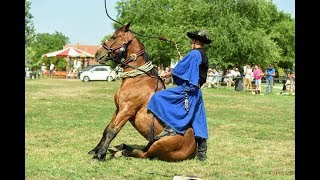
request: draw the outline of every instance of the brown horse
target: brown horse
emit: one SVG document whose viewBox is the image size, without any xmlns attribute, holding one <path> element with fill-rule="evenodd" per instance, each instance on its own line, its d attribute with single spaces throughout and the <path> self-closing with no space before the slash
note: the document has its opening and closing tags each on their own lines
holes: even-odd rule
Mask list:
<svg viewBox="0 0 320 180">
<path fill-rule="evenodd" d="M 121 85 L 114 97 L 116 109 L 112 119 L 105 129 L 102 138 L 95 148 L 88 153 L 93 155 L 93 159 L 105 160 L 106 152 L 111 142 L 123 127 L 128 120 L 142 136 L 147 139 L 160 133 L 163 129 L 163 125 L 151 112 L 147 110 L 147 106 L 152 94 L 165 88 L 163 83 L 157 74 L 157 69 L 153 67 L 147 56 L 142 43 L 134 36 L 133 32 L 129 30 L 130 23 L 122 27 L 118 28 L 111 37 L 102 44 L 96 52 L 95 56 L 95 60 L 100 62 L 107 60 L 111 60 L 122 66 L 124 70 L 124 74 Z M 122 146 L 122 154 L 126 156 L 142 158 L 155 158 L 166 161 L 179 161 L 194 158 L 196 153 L 197 146 L 195 140 L 193 128 L 188 128 L 184 135 L 179 134 L 171 136 L 166 136 L 154 141 L 152 137 L 147 146 L 142 150 L 138 149 L 134 149 L 126 145 Z"/>
</svg>

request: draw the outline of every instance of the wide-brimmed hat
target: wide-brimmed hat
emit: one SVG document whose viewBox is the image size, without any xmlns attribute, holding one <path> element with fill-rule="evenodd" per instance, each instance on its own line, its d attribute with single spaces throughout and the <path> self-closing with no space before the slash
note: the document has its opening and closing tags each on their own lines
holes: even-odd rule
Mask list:
<svg viewBox="0 0 320 180">
<path fill-rule="evenodd" d="M 207 31 L 201 30 L 197 30 L 199 31 L 187 32 L 187 35 L 189 38 L 198 40 L 204 43 L 205 44 L 209 44 L 213 41 L 211 39 L 210 41 L 209 33 Z"/>
</svg>

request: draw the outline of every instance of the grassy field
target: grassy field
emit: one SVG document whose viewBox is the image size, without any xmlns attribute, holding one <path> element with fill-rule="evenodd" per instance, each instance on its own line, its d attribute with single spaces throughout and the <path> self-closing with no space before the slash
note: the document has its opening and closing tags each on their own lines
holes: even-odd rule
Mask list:
<svg viewBox="0 0 320 180">
<path fill-rule="evenodd" d="M 136 179 L 140 180 L 161 179 L 173 179 L 174 175 L 196 176 L 202 179 L 294 179 L 295 175 L 295 135 L 295 97 L 291 95 L 255 95 L 248 93 L 225 89 L 203 89 L 209 132 L 207 162 L 201 162 L 195 159 L 172 163 L 157 160 L 141 159 L 123 157 L 102 162 L 91 159 L 91 155 L 87 154 L 99 141 L 106 126 L 109 122 L 115 109 L 113 96 L 121 81 L 109 82 L 92 82 L 84 83 L 77 79 L 35 79 L 25 81 L 26 108 L 25 131 L 26 163 L 25 167 L 26 179 L 34 180 L 55 179 L 100 179 L 109 180 Z M 111 144 L 112 146 L 124 143 L 130 145 L 145 146 L 147 142 L 128 122 Z M 275 88 L 273 92 L 278 93 L 280 89 Z"/>
</svg>

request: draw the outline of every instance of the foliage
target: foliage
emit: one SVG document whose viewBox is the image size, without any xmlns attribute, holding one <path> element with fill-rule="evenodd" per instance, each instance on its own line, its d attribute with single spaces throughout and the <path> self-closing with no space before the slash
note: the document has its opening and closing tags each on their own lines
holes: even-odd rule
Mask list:
<svg viewBox="0 0 320 180">
<path fill-rule="evenodd" d="M 108 33 L 107 36 L 106 34 L 100 42 L 102 44 L 103 43 L 111 37 L 110 33 L 109 35 Z"/>
<path fill-rule="evenodd" d="M 208 53 L 210 64 L 225 67 L 229 64 L 258 64 L 263 67 L 270 63 L 277 64 L 279 61 L 294 62 L 294 20 L 287 14 L 277 10 L 276 6 L 271 1 L 265 0 L 239 0 L 235 1 L 219 0 L 150 0 L 122 0 L 117 2 L 116 8 L 118 12 L 118 16 L 117 21 L 124 23 L 131 22 L 131 28 L 141 40 L 145 46 L 150 57 L 155 63 L 169 65 L 171 59 L 178 59 L 178 55 L 173 43 L 160 41 L 154 37 L 161 36 L 165 36 L 178 42 L 180 51 L 184 54 L 188 52 L 189 48 L 189 40 L 186 35 L 186 32 L 201 29 L 205 29 L 210 32 L 213 40 L 211 44 L 206 47 Z M 120 27 L 118 23 L 114 23 L 114 28 Z"/>
<path fill-rule="evenodd" d="M 87 154 L 99 141 L 106 126 L 110 121 L 116 108 L 114 104 L 114 94 L 120 85 L 121 81 L 84 83 L 77 79 L 73 80 L 49 79 L 29 79 L 25 81 L 26 97 L 25 142 L 25 179 L 39 180 L 48 179 L 139 179 L 143 180 L 150 179 L 154 180 L 173 179 L 174 175 L 196 176 L 203 179 L 295 179 L 295 110 L 295 103 L 294 96 L 273 94 L 264 96 L 224 89 L 202 89 L 203 93 L 207 117 L 209 137 L 208 141 L 207 162 L 201 162 L 195 159 L 172 163 L 156 160 L 128 158 L 124 157 L 111 159 L 101 162 L 92 159 L 91 155 Z M 114 146 L 123 143 L 140 148 L 146 145 L 147 141 L 134 129 L 128 121 L 110 144 Z M 107 158 L 111 157 L 108 152 Z M 278 91 L 282 89 L 273 89 Z"/>
<path fill-rule="evenodd" d="M 49 68 L 50 62 L 54 63 L 57 70 L 65 70 L 67 62 L 64 58 L 58 58 L 54 57 L 50 58 L 43 58 L 42 55 L 51 52 L 59 50 L 61 50 L 65 44 L 69 43 L 69 38 L 64 35 L 60 32 L 55 31 L 53 34 L 47 33 L 40 33 L 36 34 L 35 39 L 30 45 L 27 49 L 28 52 L 31 53 L 31 57 L 27 64 L 29 66 L 34 68 L 39 69 L 42 63 L 46 63 L 47 68 Z"/>
<path fill-rule="evenodd" d="M 67 62 L 64 58 L 42 58 L 42 55 L 49 52 L 56 51 L 62 49 L 65 44 L 69 43 L 69 38 L 61 33 L 56 31 L 52 34 L 48 33 L 36 33 L 32 19 L 33 19 L 33 15 L 30 12 L 31 0 L 26 0 L 25 3 L 25 65 L 32 69 L 40 69 L 41 64 L 45 62 L 48 69 L 51 61 L 54 63 L 57 70 L 65 70 Z"/>
<path fill-rule="evenodd" d="M 277 70 L 278 70 L 279 77 L 285 77 L 286 74 L 285 69 L 279 67 Z"/>
<path fill-rule="evenodd" d="M 292 69 L 293 67 L 295 56 L 294 51 L 295 53 L 295 33 L 294 24 L 290 21 L 292 20 L 288 19 L 275 24 L 271 29 L 270 35 L 272 40 L 276 42 L 279 47 L 280 47 L 281 51 L 280 67 L 284 68 L 288 68 Z"/>
<path fill-rule="evenodd" d="M 33 40 L 35 34 L 35 30 L 34 25 L 32 19 L 33 19 L 33 15 L 30 12 L 31 0 L 26 0 L 25 3 L 25 47 L 29 46 L 29 45 Z"/>
</svg>

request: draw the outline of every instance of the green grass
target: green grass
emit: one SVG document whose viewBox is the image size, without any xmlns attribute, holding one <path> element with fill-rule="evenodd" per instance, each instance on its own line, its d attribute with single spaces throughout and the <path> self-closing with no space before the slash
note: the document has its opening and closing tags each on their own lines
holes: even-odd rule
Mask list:
<svg viewBox="0 0 320 180">
<path fill-rule="evenodd" d="M 175 175 L 196 176 L 205 179 L 294 179 L 295 174 L 294 170 L 295 162 L 294 157 L 295 135 L 295 97 L 290 95 L 255 95 L 248 93 L 225 89 L 202 89 L 206 108 L 209 132 L 207 162 L 200 162 L 196 159 L 188 160 L 181 162 L 167 162 L 156 160 L 140 159 L 123 157 L 102 162 L 94 160 L 87 152 L 96 146 L 100 139 L 103 131 L 110 120 L 115 109 L 113 96 L 121 81 L 109 82 L 90 82 L 86 83 L 71 79 L 37 79 L 35 80 L 26 80 L 26 145 L 26 163 L 25 167 L 26 179 L 38 180 L 49 179 L 102 179 L 106 180 L 123 179 L 166 179 L 171 180 Z M 112 142 L 111 146 L 125 143 L 129 145 L 144 146 L 147 142 L 128 122 Z M 274 89 L 274 93 L 280 92 L 280 89 Z"/>
</svg>

